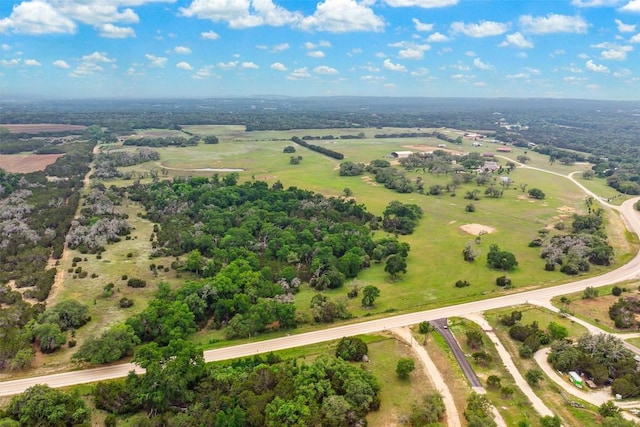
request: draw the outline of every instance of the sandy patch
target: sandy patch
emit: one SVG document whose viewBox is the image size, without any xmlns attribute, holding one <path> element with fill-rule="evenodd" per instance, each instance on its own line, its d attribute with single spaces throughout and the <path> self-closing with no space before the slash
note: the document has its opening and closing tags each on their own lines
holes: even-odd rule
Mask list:
<svg viewBox="0 0 640 427">
<path fill-rule="evenodd" d="M 460 230 L 468 234 L 479 236 L 482 233 L 491 233 L 495 231 L 495 228 L 488 226 L 483 225 L 474 223 L 470 224 L 466 224 L 459 227 Z"/>
<path fill-rule="evenodd" d="M 379 186 L 379 184 L 373 180 L 370 176 L 365 176 L 367 175 L 363 176 L 362 175 L 361 179 L 368 184 L 372 185 L 373 186 Z"/>
<path fill-rule="evenodd" d="M 12 173 L 26 173 L 44 170 L 46 166 L 55 162 L 55 161 L 64 154 L 31 154 L 27 155 L 18 154 L 14 155 L 0 155 L 0 168 Z"/>
<path fill-rule="evenodd" d="M 567 206 L 562 206 L 556 209 L 560 212 L 563 213 L 573 213 L 577 210 L 575 208 Z"/>
</svg>

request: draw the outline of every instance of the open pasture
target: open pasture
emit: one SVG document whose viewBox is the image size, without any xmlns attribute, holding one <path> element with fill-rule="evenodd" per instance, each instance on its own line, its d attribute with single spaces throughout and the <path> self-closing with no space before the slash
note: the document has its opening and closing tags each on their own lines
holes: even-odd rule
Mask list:
<svg viewBox="0 0 640 427">
<path fill-rule="evenodd" d="M 18 154 L 6 155 L 0 155 L 0 169 L 13 173 L 29 173 L 44 170 L 49 164 L 53 164 L 63 154 Z"/>
<path fill-rule="evenodd" d="M 5 128 L 13 133 L 35 134 L 43 132 L 59 132 L 78 131 L 80 132 L 85 130 L 87 126 L 81 125 L 60 124 L 44 123 L 38 124 L 0 124 L 0 128 Z"/>
<path fill-rule="evenodd" d="M 528 168 L 517 168 L 509 175 L 511 182 L 501 198 L 488 198 L 483 195 L 484 188 L 473 183 L 460 185 L 455 192 L 433 196 L 417 193 L 399 194 L 375 182 L 371 175 L 339 177 L 339 161 L 298 146 L 290 140 L 291 136 L 355 135 L 364 131 L 366 139 L 315 140 L 311 142 L 345 154 L 345 160 L 366 163 L 376 159 L 388 159 L 391 152 L 413 146 L 436 146 L 443 141 L 435 138 L 373 138 L 374 134 L 431 131 L 427 129 L 341 129 L 246 132 L 239 126 L 192 126 L 184 130 L 201 136 L 214 135 L 220 139 L 219 144 L 184 147 L 155 148 L 161 153 L 160 161 L 130 167 L 136 171 L 167 168 L 167 177 L 196 175 L 211 176 L 216 172 L 193 172 L 200 168 L 241 168 L 240 181 L 260 180 L 308 189 L 330 196 L 340 197 L 348 187 L 357 202 L 362 203 L 374 214 L 381 215 L 391 200 L 420 205 L 425 214 L 414 234 L 400 237 L 411 245 L 407 273 L 393 282 L 383 270 L 383 265 L 375 265 L 361 273 L 358 279 L 363 286 L 373 284 L 381 289 L 381 295 L 373 309 L 365 310 L 360 307 L 359 298 L 349 301 L 349 308 L 355 316 L 369 315 L 390 311 L 405 311 L 484 298 L 511 291 L 495 286 L 495 278 L 505 274 L 510 276 L 516 291 L 566 282 L 576 278 L 562 273 L 545 271 L 539 248 L 529 248 L 528 244 L 542 228 L 552 230 L 555 224 L 562 221 L 569 227 L 574 213 L 585 213 L 584 193 L 567 179 Z M 497 244 L 501 249 L 514 253 L 520 265 L 509 273 L 486 267 L 486 255 L 491 244 Z M 515 160 L 518 155 L 525 154 L 531 158 L 529 165 L 552 170 L 563 174 L 586 169 L 585 165 L 566 166 L 556 163 L 550 166 L 547 157 L 514 146 L 506 156 Z M 451 181 L 451 174 L 436 175 L 420 170 L 404 172 L 412 179 L 423 178 L 426 193 L 431 185 L 445 185 Z M 624 233 L 618 233 L 612 243 L 616 251 L 616 260 L 624 259 L 636 249 L 624 239 Z M 471 141 L 464 140 L 462 145 L 447 144 L 447 150 L 493 152 L 501 145 L 488 143 L 481 147 L 473 147 Z M 468 223 L 494 228 L 494 232 L 479 236 L 470 235 L 460 228 Z M 474 262 L 464 262 L 461 251 L 469 241 L 479 255 Z M 528 189 L 539 188 L 547 194 L 544 200 L 532 199 L 519 187 L 526 183 Z M 301 310 L 306 311 L 313 291 L 305 289 L 298 297 Z M 611 228 L 622 230 L 622 224 L 618 216 L 611 214 L 607 216 Z M 480 189 L 480 201 L 464 199 L 465 193 Z M 345 288 L 326 292 L 330 297 L 342 297 L 347 293 Z M 458 279 L 470 281 L 471 286 L 459 289 L 453 285 Z M 299 166 L 289 163 L 291 155 L 303 157 Z M 296 147 L 296 153 L 286 154 L 281 151 L 288 145 Z M 605 268 L 592 266 L 590 275 L 601 273 Z M 453 137 L 462 135 L 463 131 L 445 130 Z M 466 212 L 465 206 L 474 203 L 475 213 Z M 375 238 L 381 238 L 386 234 L 382 231 L 375 231 Z M 497 158 L 504 167 L 508 159 Z"/>
</svg>

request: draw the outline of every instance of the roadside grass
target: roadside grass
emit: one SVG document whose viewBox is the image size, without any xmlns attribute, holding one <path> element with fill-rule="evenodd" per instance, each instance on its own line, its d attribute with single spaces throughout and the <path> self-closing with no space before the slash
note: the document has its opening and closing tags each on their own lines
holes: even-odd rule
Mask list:
<svg viewBox="0 0 640 427">
<path fill-rule="evenodd" d="M 536 422 L 540 417 L 538 413 L 534 410 L 524 393 L 517 387 L 513 378 L 502 362 L 494 345 L 478 325 L 469 320 L 461 318 L 448 318 L 449 328 L 456 338 L 467 358 L 487 392 L 488 397 L 509 426 L 514 426 L 523 419 L 528 421 L 533 425 L 540 425 Z M 491 389 L 486 387 L 487 378 L 492 375 L 497 375 L 501 380 L 501 387 L 510 387 L 515 391 L 511 397 L 505 398 L 501 393 L 500 389 Z M 468 346 L 465 333 L 471 330 L 479 330 L 483 336 L 483 344 L 480 349 L 474 350 Z M 471 355 L 477 351 L 484 351 L 490 355 L 492 361 L 486 366 L 479 365 L 473 359 Z"/>
<path fill-rule="evenodd" d="M 606 184 L 606 179 L 594 177 L 593 179 L 586 179 L 582 178 L 581 174 L 576 174 L 574 177 L 584 186 L 606 200 L 611 204 L 616 205 L 620 205 L 633 196 L 626 195 L 618 192 L 614 189 Z"/>
<path fill-rule="evenodd" d="M 422 342 L 425 349 L 440 373 L 444 382 L 449 388 L 460 417 L 463 423 L 465 422 L 463 413 L 466 407 L 466 399 L 472 391 L 468 383 L 454 357 L 449 347 L 442 336 L 435 332 L 431 332 L 425 335 L 419 335 L 414 332 L 414 338 Z"/>
<path fill-rule="evenodd" d="M 610 318 L 608 313 L 609 307 L 621 298 L 631 297 L 640 298 L 640 291 L 638 287 L 640 282 L 632 281 L 616 285 L 623 288 L 623 293 L 619 296 L 615 296 L 611 294 L 613 285 L 598 287 L 599 297 L 588 299 L 583 299 L 583 292 L 578 292 L 552 298 L 552 303 L 557 307 L 564 307 L 574 316 L 589 323 L 599 327 L 608 332 L 613 333 L 629 333 L 638 332 L 635 330 L 625 330 L 615 328 L 614 322 Z M 570 304 L 564 304 L 560 301 L 563 297 L 569 299 Z"/>
<path fill-rule="evenodd" d="M 519 356 L 518 343 L 510 338 L 508 332 L 509 328 L 499 323 L 498 319 L 501 315 L 508 314 L 515 309 L 522 312 L 521 324 L 528 324 L 537 320 L 541 328 L 546 328 L 549 322 L 553 321 L 569 329 L 569 338 L 575 339 L 587 332 L 584 327 L 558 315 L 542 308 L 533 306 L 519 306 L 499 310 L 494 310 L 484 313 L 485 318 L 492 326 L 496 334 L 509 353 L 520 373 L 524 375 L 529 369 L 539 367 L 534 359 L 524 359 Z M 545 376 L 543 380 L 533 390 L 544 403 L 558 416 L 562 419 L 563 425 L 593 427 L 600 425 L 597 413 L 597 408 L 572 396 L 567 396 L 557 384 Z M 575 408 L 566 403 L 565 398 L 582 403 L 586 408 Z"/>
</svg>

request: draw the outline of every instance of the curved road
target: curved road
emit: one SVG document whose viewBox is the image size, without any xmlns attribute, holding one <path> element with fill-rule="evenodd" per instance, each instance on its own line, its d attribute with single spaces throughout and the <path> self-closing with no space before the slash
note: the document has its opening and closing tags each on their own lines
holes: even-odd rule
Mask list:
<svg viewBox="0 0 640 427">
<path fill-rule="evenodd" d="M 451 306 L 379 319 L 268 340 L 205 351 L 204 355 L 206 362 L 225 360 L 339 339 L 343 337 L 377 332 L 388 329 L 398 328 L 436 319 L 469 314 L 505 307 L 519 305 L 531 300 L 544 301 L 558 295 L 580 291 L 589 286 L 594 287 L 640 278 L 640 251 L 630 262 L 615 270 L 602 275 L 562 285 Z M 47 384 L 52 387 L 62 387 L 111 379 L 126 376 L 130 370 L 142 371 L 134 364 L 120 364 L 97 368 L 24 379 L 0 382 L 0 396 L 7 396 L 20 393 L 35 384 Z M 640 214 L 634 210 L 633 204 L 640 199 L 639 197 L 624 202 L 620 207 L 611 206 L 620 211 L 630 230 L 640 236 Z"/>
</svg>

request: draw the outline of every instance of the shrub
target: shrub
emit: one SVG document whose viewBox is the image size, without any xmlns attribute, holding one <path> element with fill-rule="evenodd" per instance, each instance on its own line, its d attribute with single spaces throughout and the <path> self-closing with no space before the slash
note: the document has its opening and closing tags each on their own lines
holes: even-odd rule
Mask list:
<svg viewBox="0 0 640 427">
<path fill-rule="evenodd" d="M 126 275 L 122 275 L 121 278 L 123 280 L 127 280 L 128 278 L 129 277 L 125 274 Z"/>
<path fill-rule="evenodd" d="M 127 282 L 127 286 L 135 288 L 141 288 L 146 287 L 146 281 L 142 279 L 136 278 L 129 278 Z"/>
<path fill-rule="evenodd" d="M 128 298 L 124 297 L 119 300 L 119 306 L 122 308 L 128 308 L 134 305 L 134 301 Z"/>
<path fill-rule="evenodd" d="M 622 288 L 618 286 L 614 286 L 612 289 L 612 295 L 616 296 L 620 296 L 621 295 L 623 290 Z"/>
<path fill-rule="evenodd" d="M 466 280 L 460 280 L 456 281 L 455 285 L 457 288 L 461 288 L 470 286 L 470 283 Z"/>
<path fill-rule="evenodd" d="M 496 285 L 499 286 L 503 287 L 507 286 L 511 286 L 512 283 L 510 277 L 506 276 L 501 276 L 497 278 L 496 279 Z"/>
</svg>

